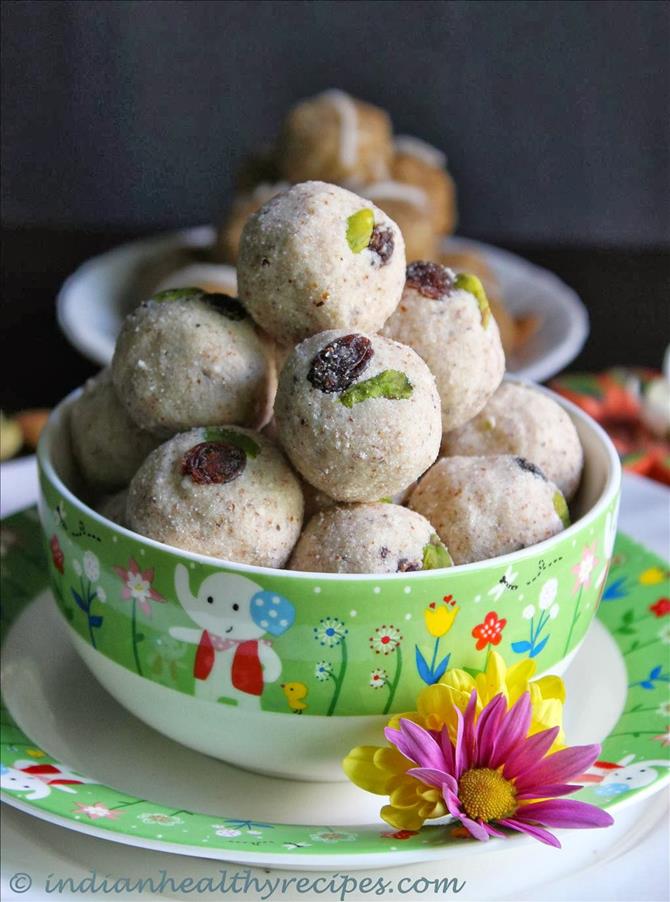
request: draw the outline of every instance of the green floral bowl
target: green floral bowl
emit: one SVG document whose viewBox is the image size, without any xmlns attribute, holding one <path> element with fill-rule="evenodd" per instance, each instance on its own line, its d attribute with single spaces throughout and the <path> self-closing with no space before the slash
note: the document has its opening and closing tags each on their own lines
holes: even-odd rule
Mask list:
<svg viewBox="0 0 670 902">
<path fill-rule="evenodd" d="M 616 450 L 600 427 L 571 404 L 550 393 L 574 421 L 585 450 L 585 472 L 573 510 L 574 524 L 559 535 L 532 547 L 488 561 L 439 570 L 370 576 L 290 572 L 237 564 L 187 552 L 144 538 L 102 517 L 77 497 L 77 472 L 70 452 L 68 418 L 75 392 L 55 410 L 39 444 L 40 514 L 49 553 L 52 588 L 78 652 L 103 686 L 134 715 L 167 736 L 210 755 L 268 775 L 319 780 L 342 780 L 340 760 L 353 745 L 377 741 L 388 714 L 413 709 L 419 690 L 438 680 L 449 666 L 481 671 L 492 647 L 510 664 L 536 658 L 539 671 L 563 672 L 582 641 L 597 608 L 614 543 L 621 472 Z"/>
</svg>

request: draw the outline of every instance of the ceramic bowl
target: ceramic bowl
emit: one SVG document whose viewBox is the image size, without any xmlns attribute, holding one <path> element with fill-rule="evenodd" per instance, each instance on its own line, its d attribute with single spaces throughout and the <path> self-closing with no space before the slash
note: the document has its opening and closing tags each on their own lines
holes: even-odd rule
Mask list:
<svg viewBox="0 0 670 902">
<path fill-rule="evenodd" d="M 432 571 L 371 576 L 289 572 L 237 564 L 186 552 L 142 537 L 100 516 L 77 496 L 77 476 L 69 445 L 68 413 L 76 392 L 55 409 L 38 449 L 41 488 L 40 514 L 48 550 L 53 591 L 78 652 L 103 686 L 133 714 L 167 736 L 207 754 L 265 774 L 303 779 L 342 780 L 339 761 L 353 745 L 377 741 L 390 712 L 413 710 L 419 690 L 438 679 L 448 666 L 481 670 L 494 647 L 509 664 L 534 658 L 539 672 L 561 672 L 577 650 L 596 611 L 614 542 L 621 473 L 616 451 L 601 428 L 571 404 L 551 394 L 574 420 L 586 453 L 582 485 L 573 506 L 574 523 L 566 531 L 533 547 L 483 562 Z"/>
</svg>

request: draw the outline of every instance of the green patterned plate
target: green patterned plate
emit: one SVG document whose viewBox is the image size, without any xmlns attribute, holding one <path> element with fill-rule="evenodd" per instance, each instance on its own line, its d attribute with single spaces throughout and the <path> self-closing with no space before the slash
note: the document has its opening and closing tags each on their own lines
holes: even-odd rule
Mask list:
<svg viewBox="0 0 670 902">
<path fill-rule="evenodd" d="M 1 748 L 3 799 L 13 806 L 48 821 L 106 839 L 159 850 L 252 864 L 303 868 L 380 867 L 486 850 L 486 845 L 461 839 L 449 824 L 429 826 L 416 833 L 394 831 L 374 819 L 381 801 L 348 785 L 285 782 L 240 771 L 167 740 L 127 714 L 95 682 L 68 645 L 65 626 L 51 599 L 36 512 L 32 509 L 2 521 L 3 734 Z M 610 574 L 597 619 L 568 674 L 567 734 L 571 742 L 602 741 L 602 754 L 579 797 L 610 810 L 658 790 L 670 779 L 670 594 L 665 563 L 623 535 L 618 536 Z M 590 706 L 579 706 L 578 692 L 588 680 Z M 308 823 L 281 823 L 299 817 Z"/>
</svg>

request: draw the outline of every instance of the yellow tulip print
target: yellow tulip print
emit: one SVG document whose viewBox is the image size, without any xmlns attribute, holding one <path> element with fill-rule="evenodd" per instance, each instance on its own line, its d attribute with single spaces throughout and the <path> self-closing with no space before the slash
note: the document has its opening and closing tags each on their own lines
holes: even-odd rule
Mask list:
<svg viewBox="0 0 670 902">
<path fill-rule="evenodd" d="M 668 577 L 668 571 L 664 571 L 660 567 L 656 566 L 647 569 L 640 574 L 639 581 L 642 585 L 654 585 L 662 582 Z"/>
<path fill-rule="evenodd" d="M 450 657 L 450 652 L 438 662 L 438 656 L 440 640 L 449 632 L 453 625 L 460 609 L 452 595 L 445 595 L 441 602 L 433 602 L 424 610 L 424 618 L 427 630 L 435 640 L 430 665 L 418 646 L 416 646 L 416 663 L 419 674 L 423 681 L 429 685 L 436 683 L 446 671 Z"/>
<path fill-rule="evenodd" d="M 432 636 L 437 638 L 441 638 L 450 630 L 454 623 L 457 614 L 460 609 L 454 602 L 452 607 L 448 605 L 438 606 L 433 603 L 424 611 L 424 617 L 427 629 Z"/>
</svg>

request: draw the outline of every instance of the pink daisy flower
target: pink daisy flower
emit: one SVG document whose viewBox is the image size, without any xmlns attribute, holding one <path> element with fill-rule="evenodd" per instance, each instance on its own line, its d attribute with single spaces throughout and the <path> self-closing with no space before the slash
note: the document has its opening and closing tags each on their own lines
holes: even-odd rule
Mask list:
<svg viewBox="0 0 670 902">
<path fill-rule="evenodd" d="M 598 744 L 562 749 L 547 756 L 560 728 L 556 727 L 528 736 L 532 712 L 529 692 L 524 693 L 509 711 L 502 693 L 491 700 L 476 719 L 477 693 L 473 692 L 464 713 L 456 709 L 458 724 L 455 742 L 451 741 L 446 727 L 439 733 L 427 730 L 406 719 L 400 719 L 400 729 L 385 728 L 385 736 L 404 756 L 418 766 L 407 772 L 423 783 L 440 790 L 450 813 L 478 840 L 487 840 L 492 836 L 505 836 L 498 828 L 502 827 L 525 833 L 549 845 L 560 847 L 560 841 L 544 827 L 588 828 L 610 826 L 614 821 L 607 812 L 581 801 L 560 798 L 583 787 L 569 783 L 593 765 L 600 751 Z"/>
<path fill-rule="evenodd" d="M 598 562 L 598 558 L 595 555 L 596 542 L 589 546 L 588 545 L 583 548 L 581 557 L 578 563 L 570 569 L 575 576 L 575 582 L 573 592 L 575 593 L 581 588 L 589 585 L 592 577 L 592 573 Z"/>
<path fill-rule="evenodd" d="M 151 607 L 150 600 L 163 603 L 166 601 L 152 586 L 154 575 L 153 567 L 142 572 L 136 561 L 131 558 L 127 569 L 119 566 L 113 568 L 123 582 L 122 597 L 126 601 L 132 599 L 136 601 L 146 616 L 151 616 Z"/>
<path fill-rule="evenodd" d="M 78 803 L 76 808 L 72 810 L 75 815 L 84 815 L 92 820 L 103 819 L 117 820 L 120 816 L 121 812 L 111 809 L 99 802 L 95 802 L 91 804 Z"/>
</svg>

